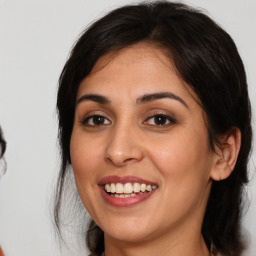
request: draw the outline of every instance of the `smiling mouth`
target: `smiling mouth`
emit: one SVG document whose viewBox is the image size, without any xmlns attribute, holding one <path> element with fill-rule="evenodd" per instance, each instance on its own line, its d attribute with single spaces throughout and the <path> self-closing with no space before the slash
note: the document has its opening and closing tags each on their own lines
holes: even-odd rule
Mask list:
<svg viewBox="0 0 256 256">
<path fill-rule="evenodd" d="M 144 183 L 123 183 L 125 184 L 119 183 L 109 183 L 104 185 L 104 189 L 107 194 L 113 197 L 118 198 L 123 198 L 134 197 L 139 195 L 143 195 L 148 193 L 152 191 L 153 190 L 157 189 L 157 186 L 155 185 L 148 185 Z"/>
</svg>

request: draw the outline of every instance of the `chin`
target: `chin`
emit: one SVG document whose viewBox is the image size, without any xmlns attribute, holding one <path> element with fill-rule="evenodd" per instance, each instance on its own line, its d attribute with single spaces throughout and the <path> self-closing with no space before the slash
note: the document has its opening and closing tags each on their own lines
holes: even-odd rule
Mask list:
<svg viewBox="0 0 256 256">
<path fill-rule="evenodd" d="M 116 230 L 118 231 L 113 230 L 110 232 L 104 232 L 106 237 L 107 236 L 108 236 L 115 240 L 122 242 L 129 243 L 136 243 L 148 240 L 152 233 L 150 231 L 140 230 L 135 230 L 128 229 L 124 230 Z"/>
<path fill-rule="evenodd" d="M 141 221 L 133 221 L 126 220 L 122 221 L 118 221 L 112 222 L 114 223 L 106 226 L 104 225 L 103 224 L 102 228 L 105 234 L 105 236 L 109 236 L 113 239 L 125 242 L 132 243 L 136 243 L 140 241 L 144 241 L 150 239 L 150 238 L 154 232 L 154 228 L 150 222 L 146 222 L 142 223 Z"/>
</svg>

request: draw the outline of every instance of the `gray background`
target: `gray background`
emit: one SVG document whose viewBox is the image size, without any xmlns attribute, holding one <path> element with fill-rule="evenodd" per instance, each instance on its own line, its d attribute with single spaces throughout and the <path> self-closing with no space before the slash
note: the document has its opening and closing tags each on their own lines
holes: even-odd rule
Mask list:
<svg viewBox="0 0 256 256">
<path fill-rule="evenodd" d="M 59 165 L 59 160 L 57 144 L 57 121 L 55 107 L 58 77 L 64 64 L 72 45 L 79 34 L 88 24 L 109 10 L 132 1 L 122 0 L 97 0 L 93 1 L 83 0 L 0 0 L 0 123 L 3 128 L 8 144 L 6 159 L 8 163 L 8 169 L 0 184 L 0 242 L 7 256 L 31 256 L 86 255 L 74 247 L 70 250 L 64 249 L 62 253 L 58 251 L 51 223 L 50 201 Z M 256 14 L 256 0 L 217 0 L 213 1 L 199 0 L 185 1 L 192 5 L 206 9 L 208 13 L 230 33 L 237 45 L 244 62 L 248 77 L 249 89 L 252 103 L 254 132 L 256 129 L 255 123 L 256 111 L 256 60 Z M 250 163 L 251 181 L 247 188 L 250 205 L 243 222 L 251 237 L 249 250 L 244 254 L 248 256 L 256 256 L 256 187 L 255 166 L 256 154 L 254 150 Z"/>
</svg>

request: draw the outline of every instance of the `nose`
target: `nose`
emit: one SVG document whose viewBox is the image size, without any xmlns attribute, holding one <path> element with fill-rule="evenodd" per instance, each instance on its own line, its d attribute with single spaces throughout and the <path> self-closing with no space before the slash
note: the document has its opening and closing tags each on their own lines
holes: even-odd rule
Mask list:
<svg viewBox="0 0 256 256">
<path fill-rule="evenodd" d="M 134 163 L 138 162 L 142 160 L 144 156 L 142 147 L 140 143 L 138 131 L 127 125 L 125 126 L 119 126 L 112 130 L 108 139 L 108 143 L 106 147 L 105 156 L 105 160 L 110 163 L 118 167 L 124 166 L 130 163 Z"/>
</svg>

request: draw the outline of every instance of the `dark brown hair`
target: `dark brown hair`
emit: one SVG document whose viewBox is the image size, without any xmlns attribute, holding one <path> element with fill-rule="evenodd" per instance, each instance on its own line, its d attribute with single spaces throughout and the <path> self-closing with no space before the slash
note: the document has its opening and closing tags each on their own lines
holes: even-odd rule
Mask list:
<svg viewBox="0 0 256 256">
<path fill-rule="evenodd" d="M 240 256 L 243 249 L 240 226 L 243 197 L 243 187 L 247 182 L 247 166 L 252 140 L 250 100 L 248 96 L 246 76 L 243 64 L 232 38 L 218 25 L 206 15 L 200 11 L 183 4 L 163 1 L 158 1 L 126 6 L 116 9 L 94 23 L 84 32 L 76 43 L 64 67 L 59 80 L 59 86 L 57 104 L 59 119 L 59 140 L 62 158 L 55 201 L 55 223 L 60 232 L 60 211 L 63 200 L 63 194 L 70 164 L 70 155 L 69 148 L 74 119 L 76 97 L 78 88 L 81 82 L 91 71 L 98 59 L 107 53 L 117 51 L 131 45 L 141 42 L 154 44 L 168 51 L 180 77 L 188 84 L 197 95 L 206 114 L 210 146 L 214 151 L 214 145 L 218 144 L 218 136 L 227 132 L 233 127 L 238 127 L 242 135 L 242 144 L 236 165 L 230 177 L 225 180 L 218 182 L 213 181 L 212 189 L 203 221 L 202 233 L 208 247 L 213 243 L 218 252 L 231 256 Z M 88 248 L 97 255 L 104 251 L 104 233 L 92 220 L 87 235 Z"/>
<path fill-rule="evenodd" d="M 3 134 L 0 126 L 0 158 L 4 155 L 6 148 L 6 142 L 3 137 Z"/>
</svg>

